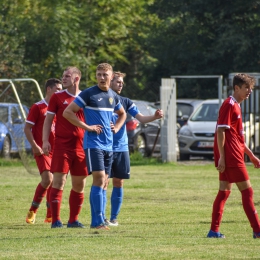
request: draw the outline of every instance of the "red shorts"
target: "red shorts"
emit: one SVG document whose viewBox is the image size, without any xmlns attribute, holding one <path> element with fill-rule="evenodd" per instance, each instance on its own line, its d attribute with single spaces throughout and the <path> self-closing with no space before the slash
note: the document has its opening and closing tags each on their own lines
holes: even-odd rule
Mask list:
<svg viewBox="0 0 260 260">
<path fill-rule="evenodd" d="M 249 176 L 247 171 L 246 168 L 247 167 L 226 167 L 224 172 L 223 173 L 219 173 L 219 180 L 222 181 L 226 181 L 230 183 L 234 183 L 241 182 L 249 180 Z"/>
<path fill-rule="evenodd" d="M 36 160 L 37 166 L 39 170 L 40 174 L 44 171 L 50 171 L 51 166 L 51 162 L 52 158 L 49 156 L 43 155 L 39 155 L 41 156 L 34 156 L 35 160 Z"/>
<path fill-rule="evenodd" d="M 88 174 L 86 163 L 86 160 L 84 150 L 60 150 L 54 149 L 51 166 L 51 172 L 58 172 L 66 174 L 70 171 L 70 174 L 76 176 L 87 176 Z"/>
</svg>

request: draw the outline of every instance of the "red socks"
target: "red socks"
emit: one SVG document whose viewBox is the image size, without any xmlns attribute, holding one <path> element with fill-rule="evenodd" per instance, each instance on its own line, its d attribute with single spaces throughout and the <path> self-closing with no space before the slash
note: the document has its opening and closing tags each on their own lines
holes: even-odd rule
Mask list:
<svg viewBox="0 0 260 260">
<path fill-rule="evenodd" d="M 69 199 L 70 211 L 69 223 L 72 223 L 78 220 L 78 216 L 81 210 L 84 199 L 84 193 L 78 193 L 73 190 L 71 190 Z"/>
<path fill-rule="evenodd" d="M 35 193 L 32 204 L 29 210 L 30 211 L 32 211 L 36 213 L 40 205 L 40 204 L 45 196 L 47 192 L 47 189 L 43 188 L 41 184 L 39 183 L 35 191 Z"/>
<path fill-rule="evenodd" d="M 215 232 L 217 232 L 219 231 L 219 227 L 221 222 L 224 209 L 225 203 L 229 196 L 231 192 L 232 191 L 222 191 L 220 189 L 217 195 L 213 204 L 212 219 L 211 226 L 211 230 Z"/>
<path fill-rule="evenodd" d="M 50 190 L 50 201 L 52 216 L 52 223 L 57 222 L 55 221 L 60 220 L 60 210 L 62 198 L 63 190 L 61 190 L 51 187 Z"/>
<path fill-rule="evenodd" d="M 260 224 L 257 212 L 254 205 L 253 198 L 253 191 L 252 187 L 249 188 L 242 191 L 241 190 L 242 197 L 242 201 L 243 207 L 249 221 L 254 232 L 260 233 Z"/>
</svg>

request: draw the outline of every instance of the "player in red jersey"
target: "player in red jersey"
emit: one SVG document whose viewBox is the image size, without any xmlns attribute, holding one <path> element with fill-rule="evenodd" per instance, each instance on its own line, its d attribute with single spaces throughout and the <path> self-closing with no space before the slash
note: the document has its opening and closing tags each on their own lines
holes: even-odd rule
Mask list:
<svg viewBox="0 0 260 260">
<path fill-rule="evenodd" d="M 81 128 L 73 125 L 62 116 L 64 110 L 75 98 L 80 93 L 79 86 L 81 75 L 80 69 L 73 67 L 67 67 L 63 73 L 62 80 L 64 90 L 53 95 L 50 100 L 46 117 L 43 128 L 43 150 L 46 155 L 51 151 L 51 145 L 48 140 L 54 116 L 56 115 L 55 133 L 55 137 L 53 157 L 51 166 L 51 170 L 53 173 L 53 181 L 50 193 L 50 200 L 52 215 L 52 228 L 58 228 L 63 227 L 60 217 L 60 209 L 63 191 L 69 170 L 71 175 L 72 187 L 69 198 L 70 214 L 67 227 L 72 228 L 85 228 L 78 220 L 78 218 L 84 199 L 84 194 L 85 180 L 88 174 L 86 165 L 85 154 L 83 148 L 83 142 L 84 130 Z M 82 109 L 77 112 L 77 117 L 84 122 L 84 115 Z"/>
<path fill-rule="evenodd" d="M 49 101 L 52 95 L 56 92 L 62 90 L 62 85 L 60 79 L 51 78 L 46 81 L 45 85 L 45 89 L 46 95 L 44 99 L 34 104 L 30 109 L 26 122 L 24 129 L 25 134 L 27 138 L 31 145 L 34 157 L 36 161 L 41 177 L 41 181 L 38 185 L 36 189 L 32 203 L 26 218 L 26 222 L 30 224 L 34 224 L 36 217 L 36 213 L 42 201 L 46 194 L 47 194 L 46 198 L 47 212 L 45 220 L 45 223 L 51 223 L 51 212 L 49 202 L 49 188 L 51 184 L 52 180 L 52 173 L 50 172 L 50 168 L 52 155 L 52 151 L 50 151 L 49 156 L 44 155 L 42 148 L 42 129 L 46 114 Z M 50 143 L 53 147 L 54 137 L 54 126 L 53 124 L 49 140 Z"/>
<path fill-rule="evenodd" d="M 255 79 L 247 74 L 235 74 L 233 81 L 233 96 L 231 96 L 224 101 L 220 109 L 216 129 L 214 144 L 214 156 L 216 169 L 219 171 L 219 190 L 214 202 L 213 205 L 211 228 L 207 236 L 211 238 L 225 238 L 225 236 L 219 232 L 219 228 L 222 218 L 225 203 L 231 192 L 232 184 L 235 183 L 241 193 L 243 207 L 251 226 L 253 230 L 253 238 L 260 238 L 260 224 L 257 212 L 254 205 L 253 196 L 253 190 L 250 182 L 249 177 L 244 161 L 244 153 L 248 155 L 251 161 L 257 169 L 260 167 L 260 161 L 245 144 L 240 103 L 249 97 L 255 84 Z"/>
</svg>

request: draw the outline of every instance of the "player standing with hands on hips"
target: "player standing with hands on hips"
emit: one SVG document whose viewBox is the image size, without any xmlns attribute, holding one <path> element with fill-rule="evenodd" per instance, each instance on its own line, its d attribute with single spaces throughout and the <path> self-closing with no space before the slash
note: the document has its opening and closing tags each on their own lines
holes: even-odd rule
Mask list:
<svg viewBox="0 0 260 260">
<path fill-rule="evenodd" d="M 231 193 L 232 184 L 235 183 L 241 193 L 242 199 L 242 204 L 253 231 L 253 238 L 260 238 L 260 224 L 257 212 L 254 205 L 253 196 L 253 191 L 245 164 L 244 159 L 244 153 L 248 155 L 255 168 L 260 168 L 260 161 L 247 146 L 244 141 L 244 133 L 243 129 L 241 109 L 240 105 L 242 101 L 248 98 L 252 91 L 255 84 L 255 79 L 249 75 L 245 74 L 236 74 L 233 79 L 233 96 L 228 97 L 223 103 L 219 111 L 219 116 L 217 122 L 214 144 L 214 157 L 216 169 L 219 171 L 219 190 L 214 202 L 213 207 L 211 227 L 207 237 L 212 238 L 225 238 L 224 234 L 219 233 L 219 229 L 226 201 Z"/>
<path fill-rule="evenodd" d="M 110 175 L 113 152 L 113 134 L 119 131 L 126 119 L 126 114 L 120 102 L 119 96 L 115 92 L 110 89 L 110 84 L 113 77 L 113 70 L 111 65 L 106 63 L 102 63 L 97 66 L 96 73 L 96 77 L 98 84 L 83 91 L 78 96 L 64 111 L 63 116 L 74 125 L 83 128 L 85 130 L 84 144 L 84 148 L 86 155 L 88 170 L 89 174 L 92 174 L 93 181 L 90 193 L 90 202 L 92 219 L 91 222 L 91 227 L 98 229 L 110 230 L 106 224 L 102 213 L 103 209 L 103 192 L 109 173 Z M 85 123 L 78 119 L 75 114 L 80 108 L 84 108 Z M 111 124 L 113 112 L 118 113 L 118 118 L 115 124 Z"/>
</svg>

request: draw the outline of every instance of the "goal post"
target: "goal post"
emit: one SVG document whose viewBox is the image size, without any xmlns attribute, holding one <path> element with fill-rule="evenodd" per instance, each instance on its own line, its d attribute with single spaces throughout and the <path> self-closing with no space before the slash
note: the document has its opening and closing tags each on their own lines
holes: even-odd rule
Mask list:
<svg viewBox="0 0 260 260">
<path fill-rule="evenodd" d="M 161 145 L 161 157 L 163 162 L 176 162 L 177 160 L 178 148 L 176 122 L 176 83 L 175 79 L 167 78 L 163 78 L 161 81 L 160 94 L 160 98 L 161 108 L 164 112 L 164 116 L 161 121 L 161 135 L 160 139 Z"/>
</svg>

